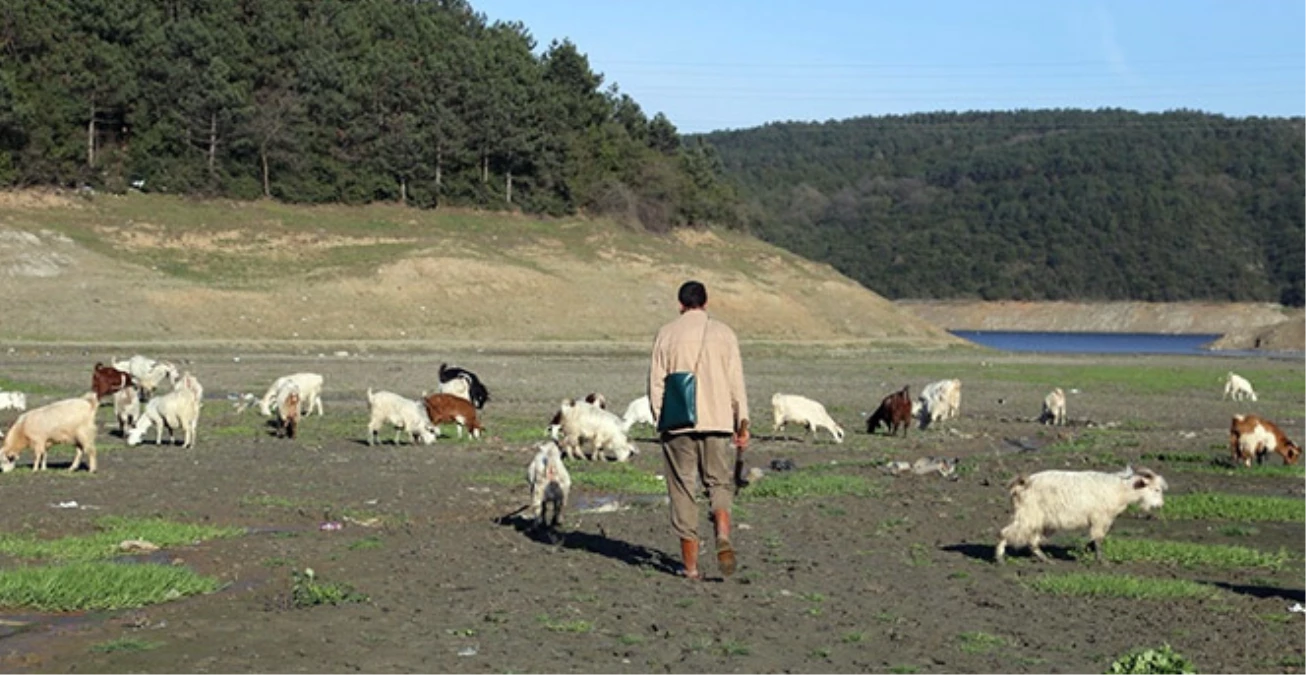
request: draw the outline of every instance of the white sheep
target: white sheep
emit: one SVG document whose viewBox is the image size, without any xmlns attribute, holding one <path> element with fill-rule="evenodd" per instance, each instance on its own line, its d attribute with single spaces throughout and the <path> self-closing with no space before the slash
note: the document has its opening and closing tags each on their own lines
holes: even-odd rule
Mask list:
<svg viewBox="0 0 1306 675">
<path fill-rule="evenodd" d="M 817 429 L 823 428 L 830 432 L 836 443 L 843 443 L 844 431 L 829 415 L 823 405 L 816 401 L 802 396 L 777 393 L 772 396 L 773 420 L 773 433 L 778 433 L 786 424 L 791 422 L 804 425 L 811 434 L 815 435 Z"/>
<path fill-rule="evenodd" d="M 1040 422 L 1053 425 L 1062 426 L 1066 424 L 1066 397 L 1062 389 L 1058 387 L 1051 391 L 1044 399 Z"/>
<path fill-rule="evenodd" d="M 150 400 L 145 407 L 143 413 L 129 433 L 127 440 L 128 446 L 137 446 L 142 440 L 144 435 L 152 425 L 156 425 L 156 445 L 161 444 L 163 430 L 167 428 L 170 442 L 175 442 L 175 432 L 180 429 L 183 433 L 183 448 L 193 448 L 196 440 L 199 414 L 202 407 L 203 388 L 191 373 L 185 373 L 173 391 Z"/>
<path fill-rule="evenodd" d="M 527 480 L 531 495 L 530 513 L 538 525 L 542 526 L 546 524 L 546 512 L 548 505 L 552 504 L 552 514 L 548 521 L 549 526 L 556 528 L 560 521 L 568 498 L 571 482 L 569 473 L 564 463 L 557 443 L 549 441 L 538 446 L 538 451 L 527 468 Z"/>
<path fill-rule="evenodd" d="M 0 394 L 0 410 L 5 410 L 10 409 L 20 411 L 25 411 L 27 406 L 26 396 L 24 392 L 12 391 L 2 391 Z"/>
<path fill-rule="evenodd" d="M 646 424 L 653 427 L 655 423 L 652 413 L 650 401 L 647 395 L 633 400 L 627 407 L 622 417 L 622 430 L 628 433 L 631 428 L 636 424 Z"/>
<path fill-rule="evenodd" d="M 1019 547 L 1028 546 L 1038 559 L 1045 562 L 1050 561 L 1038 545 L 1042 540 L 1058 531 L 1088 528 L 1096 557 L 1100 562 L 1102 542 L 1117 516 L 1132 504 L 1138 504 L 1145 512 L 1163 506 L 1163 492 L 1169 487 L 1163 477 L 1145 469 L 1136 471 L 1128 467 L 1124 471 L 1113 473 L 1086 471 L 1044 471 L 1028 476 L 1020 475 L 1009 484 L 1009 493 L 1014 512 L 1011 522 L 1003 529 L 995 553 L 995 561 L 1002 564 L 1008 545 Z"/>
<path fill-rule="evenodd" d="M 112 396 L 115 418 L 118 424 L 119 436 L 125 438 L 127 429 L 133 426 L 141 414 L 139 390 L 134 384 L 116 391 Z"/>
<path fill-rule="evenodd" d="M 959 379 L 946 379 L 927 384 L 922 390 L 916 401 L 913 405 L 912 414 L 919 419 L 920 428 L 925 429 L 937 421 L 954 418 L 959 416 L 961 384 Z"/>
<path fill-rule="evenodd" d="M 33 447 L 34 456 L 33 471 L 46 469 L 48 445 L 70 443 L 76 445 L 76 454 L 68 470 L 76 470 L 85 454 L 89 472 L 95 472 L 97 467 L 95 440 L 96 429 L 95 416 L 99 402 L 98 396 L 92 391 L 80 397 L 58 401 L 23 413 L 11 426 L 0 447 L 0 471 L 7 473 L 13 470 L 15 460 L 26 447 Z"/>
<path fill-rule="evenodd" d="M 289 382 L 293 382 L 299 389 L 301 401 L 301 411 L 305 414 L 311 414 L 315 407 L 319 416 L 323 416 L 323 409 L 321 401 L 321 394 L 324 382 L 324 378 L 321 374 L 304 372 L 285 376 L 276 379 L 268 389 L 260 400 L 260 412 L 265 418 L 273 415 L 272 405 L 279 400 L 278 391 Z"/>
<path fill-rule="evenodd" d="M 629 461 L 631 455 L 638 454 L 638 448 L 631 443 L 622 428 L 622 420 L 614 414 L 592 403 L 568 399 L 561 402 L 559 412 L 557 416 L 561 449 L 571 459 L 583 458 L 582 445 L 591 448 L 588 458 L 596 460 L 604 456 L 619 462 Z"/>
<path fill-rule="evenodd" d="M 367 392 L 370 409 L 370 417 L 367 427 L 368 445 L 375 445 L 381 425 L 388 424 L 395 428 L 394 444 L 398 444 L 402 434 L 406 432 L 415 443 L 419 439 L 425 446 L 435 442 L 438 432 L 428 416 L 424 402 L 410 399 L 388 391 L 373 392 L 370 387 Z"/>
<path fill-rule="evenodd" d="M 1258 400 L 1257 395 L 1248 380 L 1238 375 L 1230 370 L 1227 374 L 1222 401 L 1226 398 L 1231 398 L 1236 401 L 1248 398 L 1254 402 Z"/>
</svg>

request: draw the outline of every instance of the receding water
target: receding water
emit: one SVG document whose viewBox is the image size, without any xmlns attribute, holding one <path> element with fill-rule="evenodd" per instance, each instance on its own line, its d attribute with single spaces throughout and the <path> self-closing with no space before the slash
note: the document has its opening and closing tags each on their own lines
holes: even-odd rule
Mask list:
<svg viewBox="0 0 1306 675">
<path fill-rule="evenodd" d="M 1078 353 L 1093 354 L 1171 354 L 1237 356 L 1271 356 L 1265 352 L 1253 351 L 1213 351 L 1206 348 L 1209 343 L 1219 338 L 1218 334 L 1103 333 L 1083 332 L 987 331 L 960 331 L 950 331 L 958 337 L 998 350 L 1016 352 Z"/>
</svg>

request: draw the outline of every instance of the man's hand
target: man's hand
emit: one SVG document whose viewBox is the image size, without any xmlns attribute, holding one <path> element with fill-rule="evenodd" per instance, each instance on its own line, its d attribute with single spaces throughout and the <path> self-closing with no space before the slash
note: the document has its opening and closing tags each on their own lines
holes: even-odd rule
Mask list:
<svg viewBox="0 0 1306 675">
<path fill-rule="evenodd" d="M 742 451 L 746 450 L 750 441 L 749 420 L 742 420 L 739 424 L 737 429 L 733 437 L 733 443 L 737 450 Z"/>
</svg>

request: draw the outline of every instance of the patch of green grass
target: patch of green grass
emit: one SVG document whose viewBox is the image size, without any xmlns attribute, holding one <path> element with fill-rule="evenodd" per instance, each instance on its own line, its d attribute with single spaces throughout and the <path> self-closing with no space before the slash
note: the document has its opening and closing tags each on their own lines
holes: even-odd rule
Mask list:
<svg viewBox="0 0 1306 675">
<path fill-rule="evenodd" d="M 162 645 L 162 642 L 156 642 L 130 637 L 122 637 L 92 645 L 91 650 L 98 653 L 129 653 L 149 651 Z"/>
<path fill-rule="evenodd" d="M 291 606 L 298 608 L 304 608 L 321 605 L 336 605 L 367 602 L 370 597 L 356 591 L 351 585 L 340 582 L 331 582 L 319 580 L 312 568 L 306 568 L 304 572 L 292 571 Z"/>
<path fill-rule="evenodd" d="M 665 494 L 667 490 L 665 483 L 647 471 L 626 463 L 573 463 L 570 472 L 573 484 L 608 493 L 625 494 Z"/>
<path fill-rule="evenodd" d="M 767 499 L 798 499 L 816 497 L 836 497 L 840 496 L 871 497 L 880 493 L 881 487 L 870 480 L 860 476 L 831 473 L 816 473 L 805 471 L 796 471 L 770 475 L 740 494 L 740 500 Z"/>
<path fill-rule="evenodd" d="M 120 542 L 130 539 L 142 539 L 163 548 L 193 544 L 204 540 L 239 536 L 244 533 L 244 529 L 206 526 L 168 521 L 161 518 L 131 518 L 116 516 L 107 516 L 96 521 L 97 533 L 52 539 L 39 539 L 35 537 L 4 533 L 0 534 L 0 552 L 18 558 L 39 560 L 48 559 L 71 561 L 100 560 L 124 554 L 117 548 Z"/>
<path fill-rule="evenodd" d="M 1006 640 L 1002 637 L 979 631 L 964 632 L 957 636 L 962 650 L 968 653 L 987 653 L 1006 645 Z"/>
<path fill-rule="evenodd" d="M 1306 510 L 1301 499 L 1240 495 L 1221 493 L 1194 493 L 1169 497 L 1159 514 L 1162 519 L 1196 519 L 1200 520 L 1306 522 Z"/>
<path fill-rule="evenodd" d="M 861 632 L 850 632 L 843 635 L 841 639 L 842 642 L 848 644 L 855 644 L 863 642 L 865 639 L 865 634 Z"/>
<path fill-rule="evenodd" d="M 813 648 L 809 655 L 813 658 L 824 659 L 829 658 L 831 651 L 829 648 L 823 647 Z"/>
<path fill-rule="evenodd" d="M 280 556 L 275 556 L 264 559 L 261 563 L 263 566 L 272 568 L 293 566 L 293 561 L 288 558 Z"/>
<path fill-rule="evenodd" d="M 1103 544 L 1103 556 L 1113 562 L 1146 562 L 1179 565 L 1185 567 L 1204 566 L 1231 569 L 1241 569 L 1251 567 L 1263 567 L 1279 570 L 1290 558 L 1284 549 L 1276 553 L 1268 553 L 1246 547 L 1222 545 L 1210 545 L 1184 542 L 1126 538 L 1120 537 L 1105 540 Z"/>
<path fill-rule="evenodd" d="M 1254 536 L 1260 532 L 1259 528 L 1237 524 L 1225 525 L 1219 529 L 1220 533 L 1226 536 L 1237 537 L 1243 537 Z"/>
<path fill-rule="evenodd" d="M 751 654 L 751 647 L 746 643 L 733 640 L 722 641 L 721 647 L 722 651 L 725 656 L 745 656 Z"/>
<path fill-rule="evenodd" d="M 900 675 L 910 675 L 919 672 L 918 668 L 911 665 L 902 664 L 890 667 L 887 672 Z"/>
<path fill-rule="evenodd" d="M 546 629 L 554 632 L 573 633 L 588 633 L 593 630 L 593 626 L 592 622 L 578 619 L 574 620 L 563 620 L 555 619 L 546 614 L 537 616 L 537 621 L 541 623 Z"/>
<path fill-rule="evenodd" d="M 969 578 L 970 574 L 964 571 L 958 571 L 949 574 L 948 577 L 949 579 L 962 580 Z"/>
<path fill-rule="evenodd" d="M 0 571 L 0 606 L 31 608 L 43 611 L 107 610 L 142 607 L 196 594 L 213 592 L 220 586 L 217 579 L 198 575 L 187 567 L 149 564 L 121 564 L 105 562 L 79 562 L 66 565 L 22 567 Z"/>
<path fill-rule="evenodd" d="M 1184 674 L 1197 672 L 1193 665 L 1185 658 L 1173 650 L 1167 643 L 1159 649 L 1152 648 L 1136 649 L 1113 662 L 1107 671 L 1109 675 L 1122 674 Z"/>
<path fill-rule="evenodd" d="M 1029 581 L 1028 585 L 1036 590 L 1055 595 L 1093 597 L 1118 597 L 1136 599 L 1207 598 L 1217 595 L 1218 591 L 1211 586 L 1181 579 L 1161 579 L 1093 573 L 1047 574 Z"/>
<path fill-rule="evenodd" d="M 382 548 L 383 544 L 376 536 L 370 536 L 351 542 L 348 546 L 349 550 L 373 550 Z"/>
<path fill-rule="evenodd" d="M 66 395 L 67 391 L 60 388 L 34 383 L 15 380 L 0 376 L 0 391 L 20 391 L 26 394 L 29 398 L 35 396 L 43 396 Z M 28 400 L 29 408 L 34 406 L 35 401 Z"/>
<path fill-rule="evenodd" d="M 1195 464 L 1205 464 L 1210 462 L 1211 456 L 1207 454 L 1187 452 L 1160 452 L 1156 453 L 1143 453 L 1139 456 L 1141 461 L 1160 461 L 1170 463 Z"/>
<path fill-rule="evenodd" d="M 910 545 L 908 553 L 909 563 L 913 566 L 923 567 L 932 565 L 932 557 L 928 547 L 918 542 Z"/>
<path fill-rule="evenodd" d="M 642 644 L 646 639 L 642 636 L 634 634 L 622 634 L 617 640 L 622 644 L 628 646 L 632 646 Z"/>
<path fill-rule="evenodd" d="M 880 537 L 894 533 L 898 529 L 909 522 L 909 519 L 905 517 L 896 517 L 880 521 L 873 532 L 873 536 Z"/>
</svg>

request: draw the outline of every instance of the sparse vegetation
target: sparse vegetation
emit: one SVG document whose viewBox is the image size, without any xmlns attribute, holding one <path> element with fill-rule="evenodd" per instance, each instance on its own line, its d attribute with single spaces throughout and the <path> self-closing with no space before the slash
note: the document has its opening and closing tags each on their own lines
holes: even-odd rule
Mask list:
<svg viewBox="0 0 1306 675">
<path fill-rule="evenodd" d="M 311 568 L 307 568 L 302 572 L 292 571 L 291 605 L 296 608 L 304 608 L 321 605 L 336 605 L 365 602 L 369 600 L 368 596 L 358 592 L 350 585 L 340 582 L 318 580 L 315 571 Z"/>
<path fill-rule="evenodd" d="M 572 633 L 590 633 L 593 629 L 593 625 L 590 621 L 579 619 L 568 620 L 556 619 L 546 614 L 537 617 L 537 621 L 543 625 L 546 629 L 553 632 Z"/>
<path fill-rule="evenodd" d="M 1126 674 L 1185 674 L 1197 672 L 1192 664 L 1167 644 L 1158 649 L 1154 648 L 1138 649 L 1114 661 L 1106 672 L 1111 675 Z"/>
<path fill-rule="evenodd" d="M 133 518 L 114 516 L 106 516 L 96 521 L 96 532 L 92 534 L 72 536 L 55 539 L 42 539 L 32 536 L 4 533 L 0 533 L 0 552 L 17 558 L 39 560 L 50 559 L 68 561 L 80 561 L 99 560 L 125 554 L 119 550 L 119 543 L 129 539 L 143 539 L 162 548 L 193 544 L 210 539 L 239 536 L 245 532 L 240 528 L 204 526 L 168 521 L 161 518 Z"/>
<path fill-rule="evenodd" d="M 1031 587 L 1039 591 L 1055 595 L 1101 597 L 1117 597 L 1137 599 L 1204 598 L 1214 597 L 1219 592 L 1210 585 L 1179 579 L 1161 579 L 1094 573 L 1070 573 L 1066 574 L 1050 574 L 1038 577 L 1027 582 Z"/>
<path fill-rule="evenodd" d="M 987 653 L 1006 645 L 1006 640 L 1002 637 L 979 631 L 960 633 L 958 637 L 962 651 L 969 653 Z"/>
<path fill-rule="evenodd" d="M 1165 506 L 1158 512 L 1163 519 L 1196 519 L 1201 520 L 1306 522 L 1306 512 L 1300 499 L 1213 493 L 1192 493 L 1167 497 Z"/>
<path fill-rule="evenodd" d="M 1172 541 L 1163 541 L 1118 537 L 1105 540 L 1103 546 L 1103 557 L 1113 562 L 1148 562 L 1179 565 L 1186 567 L 1203 566 L 1236 569 L 1252 567 L 1265 567 L 1278 570 L 1289 560 L 1288 552 L 1281 550 L 1276 553 L 1267 553 L 1242 546 L 1211 545 Z"/>
<path fill-rule="evenodd" d="M 142 607 L 192 595 L 212 592 L 220 586 L 216 579 L 199 575 L 186 567 L 149 564 L 121 564 L 105 562 L 80 562 L 66 565 L 21 567 L 0 571 L 0 606 L 29 608 L 45 611 L 104 610 Z"/>
</svg>

